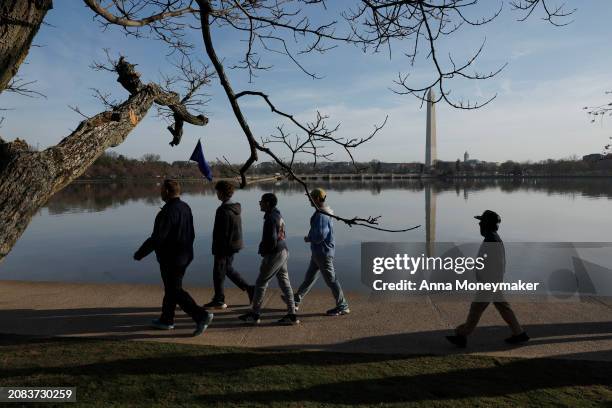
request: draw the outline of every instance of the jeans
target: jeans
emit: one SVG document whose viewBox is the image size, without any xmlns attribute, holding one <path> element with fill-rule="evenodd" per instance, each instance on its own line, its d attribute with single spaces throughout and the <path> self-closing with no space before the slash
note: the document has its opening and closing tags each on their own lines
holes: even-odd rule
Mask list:
<svg viewBox="0 0 612 408">
<path fill-rule="evenodd" d="M 348 304 L 345 298 L 339 281 L 336 276 L 333 263 L 334 257 L 312 253 L 310 263 L 303 282 L 296 293 L 297 300 L 301 301 L 314 285 L 318 277 L 319 272 L 321 273 L 327 285 L 331 290 L 335 300 L 337 308 L 345 309 L 348 308 Z"/>
<path fill-rule="evenodd" d="M 288 254 L 288 250 L 284 249 L 275 254 L 263 256 L 258 277 L 256 281 L 252 307 L 253 312 L 260 314 L 262 303 L 269 281 L 276 275 L 280 287 L 284 295 L 287 306 L 288 313 L 295 314 L 295 307 L 291 285 L 288 274 L 287 264 Z"/>
<path fill-rule="evenodd" d="M 224 289 L 224 281 L 226 276 L 239 288 L 244 291 L 248 288 L 248 284 L 242 277 L 239 272 L 234 269 L 232 265 L 233 259 L 233 255 L 229 256 L 215 256 L 214 259 L 213 275 L 214 287 L 214 293 L 213 301 L 221 302 L 225 302 Z"/>
<path fill-rule="evenodd" d="M 178 304 L 184 312 L 190 316 L 194 321 L 199 322 L 203 320 L 209 313 L 197 304 L 187 291 L 182 288 L 182 282 L 186 269 L 187 265 L 178 266 L 174 265 L 160 265 L 161 274 L 164 285 L 164 296 L 162 304 L 162 314 L 160 320 L 166 324 L 174 324 L 176 305 Z"/>
</svg>

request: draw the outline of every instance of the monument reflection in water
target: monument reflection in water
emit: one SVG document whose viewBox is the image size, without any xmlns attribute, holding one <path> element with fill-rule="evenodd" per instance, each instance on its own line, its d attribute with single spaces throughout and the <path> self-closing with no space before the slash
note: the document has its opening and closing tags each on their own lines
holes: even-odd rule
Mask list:
<svg viewBox="0 0 612 408">
<path fill-rule="evenodd" d="M 404 233 L 387 233 L 359 227 L 350 228 L 336 221 L 337 256 L 336 265 L 346 289 L 361 289 L 359 263 L 360 243 L 367 241 L 396 242 L 477 242 L 481 240 L 474 216 L 486 209 L 493 209 L 502 215 L 501 235 L 505 242 L 546 241 L 610 242 L 610 228 L 607 224 L 612 187 L 607 179 L 582 179 L 515 180 L 413 181 L 384 180 L 373 182 L 310 182 L 329 190 L 329 203 L 336 212 L 344 216 L 382 215 L 381 224 L 392 229 L 421 224 L 421 228 Z M 0 279 L 22 280 L 145 283 L 159 284 L 159 273 L 152 257 L 140 263 L 132 261 L 132 254 L 140 242 L 151 233 L 152 220 L 162 204 L 156 183 L 75 183 L 54 196 L 33 220 L 30 226 L 0 267 Z M 275 191 L 279 197 L 279 206 L 286 220 L 290 252 L 289 269 L 292 281 L 300 281 L 306 269 L 310 252 L 302 237 L 307 233 L 312 208 L 307 204 L 300 185 L 285 182 L 278 184 L 258 184 L 236 193 L 236 200 L 242 203 L 246 248 L 236 256 L 236 267 L 251 280 L 256 277 L 258 260 L 257 247 L 261 235 L 262 215 L 258 208 L 259 197 L 266 191 Z M 192 285 L 211 285 L 212 260 L 210 253 L 212 225 L 218 201 L 211 186 L 200 182 L 186 183 L 183 196 L 193 209 L 197 237 L 195 244 L 196 258 L 188 270 L 186 282 Z"/>
</svg>

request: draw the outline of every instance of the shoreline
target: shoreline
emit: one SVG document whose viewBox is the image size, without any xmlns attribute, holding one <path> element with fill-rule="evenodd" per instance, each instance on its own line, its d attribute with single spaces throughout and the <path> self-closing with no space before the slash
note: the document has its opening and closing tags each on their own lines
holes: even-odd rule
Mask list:
<svg viewBox="0 0 612 408">
<path fill-rule="evenodd" d="M 612 174 L 608 175 L 524 175 L 520 176 L 504 175 L 485 175 L 463 176 L 424 175 L 424 176 L 405 174 L 380 174 L 366 175 L 367 178 L 362 178 L 361 174 L 343 175 L 336 176 L 327 174 L 314 174 L 312 175 L 305 175 L 305 180 L 363 181 L 363 182 L 384 180 L 407 181 L 416 181 L 425 180 L 429 181 L 440 180 L 464 180 L 483 179 L 506 180 L 535 179 L 599 179 L 612 178 Z M 98 183 L 121 182 L 158 182 L 164 178 L 115 178 L 81 179 L 79 178 L 71 182 L 76 184 L 81 183 Z M 249 184 L 271 181 L 292 181 L 285 177 L 271 175 L 259 178 L 247 179 Z M 183 182 L 191 182 L 208 181 L 198 178 L 178 178 L 177 180 Z M 234 182 L 237 178 L 216 178 L 215 181 L 225 180 Z"/>
</svg>

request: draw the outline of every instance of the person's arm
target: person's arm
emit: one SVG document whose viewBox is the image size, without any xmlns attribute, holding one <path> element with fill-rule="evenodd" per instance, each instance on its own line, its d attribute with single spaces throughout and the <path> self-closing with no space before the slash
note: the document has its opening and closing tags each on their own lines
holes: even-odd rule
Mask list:
<svg viewBox="0 0 612 408">
<path fill-rule="evenodd" d="M 213 254 L 220 256 L 226 255 L 227 249 L 228 251 L 230 233 L 229 229 L 231 226 L 231 220 L 226 211 L 219 207 L 216 212 L 213 233 Z"/>
<path fill-rule="evenodd" d="M 320 213 L 317 212 L 313 218 L 311 224 L 310 232 L 308 236 L 310 242 L 317 244 L 319 244 L 323 242 L 329 233 L 330 230 L 329 225 L 329 220 L 324 216 Z"/>
<path fill-rule="evenodd" d="M 171 221 L 170 216 L 167 211 L 162 210 L 157 214 L 152 235 L 144 242 L 134 255 L 134 259 L 141 260 L 155 250 L 162 247 L 171 229 Z"/>
<path fill-rule="evenodd" d="M 267 254 L 272 252 L 276 247 L 278 236 L 277 230 L 276 221 L 272 216 L 265 218 L 263 227 L 262 240 L 260 244 L 259 252 L 262 254 Z"/>
</svg>

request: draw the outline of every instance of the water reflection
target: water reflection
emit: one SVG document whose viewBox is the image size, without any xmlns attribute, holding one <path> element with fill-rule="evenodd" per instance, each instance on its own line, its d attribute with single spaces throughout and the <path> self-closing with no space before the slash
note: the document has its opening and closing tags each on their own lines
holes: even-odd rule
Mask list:
<svg viewBox="0 0 612 408">
<path fill-rule="evenodd" d="M 530 192 L 542 192 L 551 195 L 581 196 L 591 198 L 612 198 L 612 184 L 608 178 L 559 178 L 537 179 L 484 179 L 452 180 L 441 180 L 423 181 L 419 180 L 341 181 L 318 181 L 317 185 L 337 192 L 354 191 L 368 191 L 374 195 L 379 195 L 382 191 L 395 189 L 417 192 L 424 191 L 431 208 L 426 211 L 427 217 L 435 213 L 436 201 L 436 194 L 450 191 L 454 191 L 458 197 L 468 200 L 471 194 L 481 191 L 496 189 L 505 193 L 511 193 L 519 191 Z M 132 201 L 142 200 L 151 205 L 159 203 L 158 188 L 156 182 L 137 182 L 97 183 L 80 182 L 72 184 L 55 195 L 47 204 L 50 215 L 81 211 L 94 212 L 124 205 Z M 275 183 L 268 182 L 249 185 L 248 190 L 263 191 L 276 191 L 284 193 L 302 193 L 302 188 L 298 183 L 280 182 Z M 215 195 L 212 185 L 200 182 L 182 182 L 183 193 L 194 195 Z M 432 228 L 427 231 L 435 236 L 435 214 L 426 225 Z"/>
<path fill-rule="evenodd" d="M 607 179 L 576 179 L 534 179 L 504 180 L 486 179 L 421 181 L 417 180 L 335 181 L 321 181 L 311 183 L 328 190 L 329 204 L 342 216 L 381 216 L 381 226 L 396 229 L 418 225 L 422 228 L 404 233 L 387 233 L 336 223 L 337 269 L 343 276 L 343 285 L 350 289 L 359 285 L 359 254 L 361 242 L 478 242 L 481 238 L 473 216 L 491 208 L 502 215 L 501 236 L 506 242 L 543 241 L 575 241 L 606 242 L 611 240 L 610 228 L 607 224 L 612 187 Z M 74 183 L 55 195 L 39 213 L 0 267 L 0 279 L 47 280 L 103 282 L 159 282 L 157 267 L 153 258 L 137 263 L 131 259 L 134 250 L 151 231 L 154 217 L 162 203 L 155 182 L 118 183 Z M 306 268 L 310 250 L 303 241 L 312 211 L 299 184 L 282 182 L 256 184 L 236 193 L 236 199 L 243 204 L 243 225 L 246 247 L 236 258 L 235 266 L 249 279 L 254 280 L 258 263 L 257 246 L 261 235 L 262 217 L 257 202 L 262 192 L 273 191 L 279 196 L 279 206 L 286 220 L 290 252 L 289 267 L 292 280 L 300 281 Z M 184 199 L 192 208 L 196 225 L 195 259 L 187 279 L 192 284 L 209 285 L 211 280 L 212 259 L 210 255 L 211 233 L 215 210 L 219 203 L 210 184 L 201 182 L 183 182 Z"/>
</svg>

